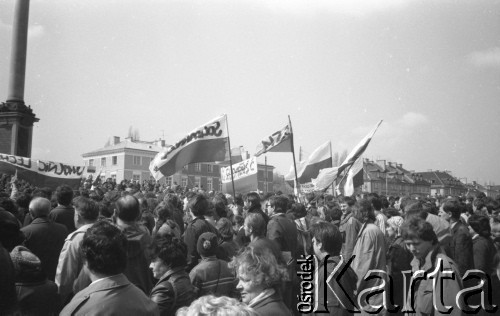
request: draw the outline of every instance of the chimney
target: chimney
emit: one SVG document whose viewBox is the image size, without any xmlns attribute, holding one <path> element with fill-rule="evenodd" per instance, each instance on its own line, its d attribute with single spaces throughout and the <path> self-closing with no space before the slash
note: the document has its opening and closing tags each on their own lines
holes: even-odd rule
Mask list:
<svg viewBox="0 0 500 316">
<path fill-rule="evenodd" d="M 119 143 L 120 143 L 120 137 L 118 136 L 114 136 L 113 139 L 113 145 L 115 145 Z"/>
<path fill-rule="evenodd" d="M 403 166 L 400 162 L 398 165 L 397 163 L 397 167 L 401 169 L 403 168 Z"/>
<path fill-rule="evenodd" d="M 383 170 L 384 172 L 386 169 L 386 160 L 378 160 L 377 159 L 376 164 L 380 166 Z"/>
</svg>

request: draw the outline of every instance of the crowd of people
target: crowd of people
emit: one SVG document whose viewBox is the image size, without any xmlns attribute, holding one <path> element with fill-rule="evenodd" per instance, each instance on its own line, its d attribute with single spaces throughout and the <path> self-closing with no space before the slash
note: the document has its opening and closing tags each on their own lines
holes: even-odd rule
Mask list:
<svg viewBox="0 0 500 316">
<path fill-rule="evenodd" d="M 308 193 L 301 197 L 274 192 L 263 195 L 256 192 L 233 195 L 157 184 L 154 180 L 137 183 L 130 181 L 84 181 L 78 191 L 63 184 L 55 189 L 37 187 L 3 174 L 0 179 L 0 315 L 298 315 L 311 312 L 339 315 L 368 314 L 461 315 L 467 312 L 489 315 L 500 314 L 500 197 L 492 198 L 484 195 L 440 198 L 420 198 L 381 196 L 374 193 L 345 197 L 319 193 Z M 304 295 L 304 261 L 315 262 L 312 296 Z"/>
</svg>

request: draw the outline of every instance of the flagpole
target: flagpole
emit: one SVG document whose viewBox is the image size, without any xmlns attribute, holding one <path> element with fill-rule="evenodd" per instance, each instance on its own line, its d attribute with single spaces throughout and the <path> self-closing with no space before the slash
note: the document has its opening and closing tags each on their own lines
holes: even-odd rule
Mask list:
<svg viewBox="0 0 500 316">
<path fill-rule="evenodd" d="M 296 165 L 296 161 L 294 147 L 294 135 L 290 117 L 290 115 L 288 115 L 290 128 L 291 136 L 291 146 L 293 159 L 294 169 L 295 179 L 296 183 L 296 187 L 298 188 L 297 192 L 300 193 L 300 184 L 298 180 Z"/>
<path fill-rule="evenodd" d="M 235 189 L 233 172 L 232 163 L 232 158 L 230 140 L 228 124 L 228 120 L 226 115 L 226 127 L 228 135 L 228 139 L 229 155 L 230 166 L 231 180 L 232 185 L 233 197 L 235 197 Z"/>
<path fill-rule="evenodd" d="M 264 191 L 266 195 L 268 192 L 268 183 L 267 166 L 267 154 L 265 157 L 265 189 Z"/>
</svg>

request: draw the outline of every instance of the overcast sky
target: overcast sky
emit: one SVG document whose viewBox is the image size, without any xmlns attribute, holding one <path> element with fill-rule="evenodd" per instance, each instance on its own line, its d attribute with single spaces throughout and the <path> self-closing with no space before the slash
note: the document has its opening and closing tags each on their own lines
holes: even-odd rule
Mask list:
<svg viewBox="0 0 500 316">
<path fill-rule="evenodd" d="M 111 136 L 126 137 L 130 125 L 138 130 L 142 140 L 153 140 L 164 136 L 168 143 L 174 143 L 191 130 L 223 113 L 227 113 L 232 147 L 242 145 L 253 155 L 260 140 L 283 127 L 291 115 L 297 152 L 301 145 L 306 155 L 329 139 L 335 151 L 351 150 L 373 127 L 380 119 L 384 120 L 365 154 L 366 158 L 396 161 L 409 170 L 448 169 L 455 177 L 500 184 L 500 9 L 499 0 L 426 1 L 382 0 L 181 0 L 78 0 L 31 0 L 25 99 L 40 119 L 34 128 L 32 157 L 82 165 L 81 154 L 102 147 Z M 7 94 L 13 12 L 15 0 L 0 0 L 0 101 L 6 101 Z M 293 161 L 290 153 L 272 153 L 267 155 L 269 164 L 275 165 L 280 173 L 286 173 Z"/>
</svg>

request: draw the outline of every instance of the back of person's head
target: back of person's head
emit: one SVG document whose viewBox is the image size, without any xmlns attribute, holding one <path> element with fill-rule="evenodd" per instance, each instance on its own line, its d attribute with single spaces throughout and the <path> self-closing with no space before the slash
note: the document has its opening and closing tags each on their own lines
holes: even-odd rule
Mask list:
<svg viewBox="0 0 500 316">
<path fill-rule="evenodd" d="M 286 196 L 282 195 L 278 195 L 270 198 L 269 200 L 271 207 L 274 207 L 274 213 L 284 213 L 287 211 L 288 203 L 288 199 Z"/>
<path fill-rule="evenodd" d="M 64 206 L 69 206 L 73 198 L 73 192 L 72 188 L 67 185 L 62 185 L 56 188 L 56 194 L 57 202 L 60 204 Z"/>
<path fill-rule="evenodd" d="M 490 221 L 488 217 L 483 215 L 476 214 L 472 214 L 468 219 L 468 223 L 473 230 L 479 235 L 486 238 L 490 238 L 491 236 L 491 230 Z"/>
<path fill-rule="evenodd" d="M 462 207 L 461 203 L 456 199 L 446 199 L 443 204 L 442 207 L 443 207 L 443 211 L 447 213 L 450 213 L 451 218 L 453 218 L 457 222 L 460 218 L 461 213 L 463 208 Z"/>
<path fill-rule="evenodd" d="M 236 193 L 236 194 L 234 198 L 234 202 L 235 204 L 240 206 L 244 206 L 244 202 L 243 197 L 241 193 Z"/>
<path fill-rule="evenodd" d="M 170 203 L 176 208 L 180 208 L 180 201 L 178 197 L 175 193 L 168 193 L 164 196 L 163 201 L 166 202 Z"/>
<path fill-rule="evenodd" d="M 32 194 L 33 198 L 36 197 L 43 197 L 50 200 L 52 196 L 52 189 L 51 189 L 47 187 L 43 187 L 41 188 L 37 188 L 34 190 Z"/>
<path fill-rule="evenodd" d="M 266 235 L 267 229 L 267 225 L 264 219 L 261 214 L 257 213 L 248 213 L 247 217 L 246 217 L 244 222 L 246 226 L 252 229 L 252 234 L 256 236 L 263 237 Z"/>
<path fill-rule="evenodd" d="M 212 295 L 207 295 L 201 297 L 196 300 L 188 307 L 183 307 L 177 311 L 176 316 L 197 316 L 201 315 L 208 316 L 231 316 L 235 315 L 242 316 L 257 316 L 259 314 L 245 304 L 235 299 L 224 296 L 217 297 Z"/>
<path fill-rule="evenodd" d="M 155 218 L 163 223 L 167 221 L 169 219 L 173 219 L 174 206 L 170 203 L 162 202 L 155 209 L 153 213 L 153 214 Z"/>
<path fill-rule="evenodd" d="M 402 237 L 405 240 L 410 240 L 416 238 L 418 238 L 424 241 L 430 241 L 434 245 L 438 243 L 438 239 L 436 234 L 433 229 L 432 225 L 423 219 L 418 217 L 412 217 L 404 222 L 401 227 Z"/>
<path fill-rule="evenodd" d="M 189 199 L 188 205 L 188 209 L 192 212 L 194 216 L 199 217 L 205 215 L 205 214 L 208 210 L 210 206 L 209 204 L 210 204 L 206 197 L 202 194 L 201 193 L 197 193 Z"/>
<path fill-rule="evenodd" d="M 106 221 L 99 221 L 90 227 L 85 234 L 81 246 L 81 252 L 86 263 L 90 271 L 94 273 L 109 276 L 115 275 L 121 273 L 125 270 L 127 263 L 127 240 L 125 236 L 117 227 Z"/>
<path fill-rule="evenodd" d="M 322 245 L 320 250 L 329 254 L 335 256 L 339 255 L 342 247 L 342 236 L 338 228 L 334 224 L 327 222 L 323 221 L 319 221 L 311 226 L 310 232 L 312 237 L 314 237 L 316 241 L 322 244 Z"/>
<path fill-rule="evenodd" d="M 214 209 L 215 212 L 219 218 L 226 217 L 227 215 L 227 211 L 226 207 L 227 203 L 219 196 L 215 196 L 212 200 L 212 205 Z"/>
<path fill-rule="evenodd" d="M 0 200 L 0 207 L 6 211 L 7 211 L 14 215 L 14 216 L 18 216 L 19 215 L 18 211 L 18 207 L 14 201 L 8 197 L 1 197 Z"/>
<path fill-rule="evenodd" d="M 151 246 L 151 257 L 153 260 L 157 259 L 161 260 L 172 269 L 186 266 L 187 262 L 187 247 L 183 241 L 177 238 L 169 236 L 158 236 L 153 239 Z"/>
<path fill-rule="evenodd" d="M 371 194 L 368 198 L 368 201 L 370 201 L 374 209 L 374 210 L 379 211 L 382 209 L 382 202 L 379 197 L 372 195 Z"/>
<path fill-rule="evenodd" d="M 412 201 L 414 202 L 407 203 L 404 209 L 404 214 L 406 218 L 417 217 L 424 219 L 427 217 L 427 212 L 424 211 L 423 204 L 421 201 Z"/>
<path fill-rule="evenodd" d="M 116 215 L 119 219 L 125 222 L 133 222 L 139 219 L 140 213 L 140 207 L 138 199 L 131 195 L 127 195 L 118 199 L 116 203 L 115 202 L 116 207 L 115 209 Z"/>
<path fill-rule="evenodd" d="M 82 219 L 87 222 L 94 222 L 98 219 L 99 215 L 99 209 L 95 201 L 92 200 L 84 197 L 79 197 L 73 200 L 74 204 L 75 210 Z"/>
<path fill-rule="evenodd" d="M 20 229 L 21 227 L 16 217 L 12 214 L 0 208 L 0 243 L 9 253 L 15 247 L 22 244 L 26 238 L 23 233 Z"/>
<path fill-rule="evenodd" d="M 293 203 L 291 207 L 291 212 L 296 220 L 297 219 L 307 216 L 307 211 L 304 205 L 300 203 Z"/>
<path fill-rule="evenodd" d="M 29 208 L 29 203 L 31 202 L 32 198 L 32 196 L 28 193 L 23 192 L 19 194 L 16 199 L 16 202 L 18 206 L 26 209 Z"/>
<path fill-rule="evenodd" d="M 375 222 L 376 219 L 374 211 L 371 202 L 366 199 L 360 199 L 353 208 L 353 214 L 359 221 L 363 223 L 370 222 L 370 223 Z"/>
<path fill-rule="evenodd" d="M 40 197 L 36 197 L 38 198 L 35 198 L 30 202 L 29 209 L 33 217 L 33 218 L 44 217 L 48 216 L 50 212 L 51 208 L 51 204 L 49 200 L 45 198 Z"/>
<path fill-rule="evenodd" d="M 232 239 L 234 235 L 234 231 L 232 226 L 232 222 L 227 218 L 223 217 L 225 218 L 220 218 L 217 222 L 217 223 L 216 227 L 219 232 L 221 236 L 224 240 L 232 240 Z"/>
<path fill-rule="evenodd" d="M 246 200 L 250 205 L 250 207 L 260 208 L 261 206 L 261 200 L 259 194 L 256 192 L 249 192 L 246 196 Z"/>
</svg>

